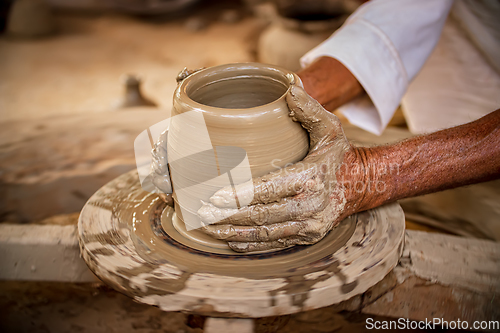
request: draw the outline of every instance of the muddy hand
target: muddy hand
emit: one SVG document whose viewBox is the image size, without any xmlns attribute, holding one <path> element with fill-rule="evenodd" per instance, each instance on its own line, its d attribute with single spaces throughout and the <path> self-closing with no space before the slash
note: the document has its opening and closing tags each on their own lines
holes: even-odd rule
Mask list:
<svg viewBox="0 0 500 333">
<path fill-rule="evenodd" d="M 290 117 L 301 124 L 309 133 L 310 147 L 308 155 L 300 162 L 288 167 L 253 180 L 253 185 L 249 184 L 237 187 L 239 195 L 253 195 L 251 205 L 237 209 L 235 196 L 232 187 L 224 188 L 216 192 L 210 199 L 210 203 L 204 203 L 198 213 L 206 227 L 202 230 L 215 238 L 227 241 L 232 249 L 239 252 L 258 251 L 286 247 L 297 244 L 312 244 L 322 239 L 337 223 L 350 214 L 346 206 L 345 188 L 337 183 L 338 171 L 346 152 L 352 149 L 345 136 L 339 120 L 336 116 L 326 110 L 316 101 L 306 94 L 302 88 L 294 86 L 287 96 Z"/>
</svg>

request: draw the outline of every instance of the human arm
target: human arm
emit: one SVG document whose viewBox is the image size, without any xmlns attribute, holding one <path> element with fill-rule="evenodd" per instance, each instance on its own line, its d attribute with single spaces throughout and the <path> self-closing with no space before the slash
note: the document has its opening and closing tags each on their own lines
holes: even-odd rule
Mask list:
<svg viewBox="0 0 500 333">
<path fill-rule="evenodd" d="M 472 122 L 459 126 L 425 135 L 414 137 L 396 144 L 369 148 L 365 147 L 354 148 L 349 153 L 353 156 L 346 156 L 345 167 L 353 170 L 354 166 L 348 161 L 356 161 L 361 167 L 355 178 L 364 186 L 351 196 L 356 199 L 357 211 L 367 210 L 392 201 L 486 181 L 492 180 L 500 177 L 500 109 Z M 342 173 L 347 174 L 347 170 Z"/>
</svg>

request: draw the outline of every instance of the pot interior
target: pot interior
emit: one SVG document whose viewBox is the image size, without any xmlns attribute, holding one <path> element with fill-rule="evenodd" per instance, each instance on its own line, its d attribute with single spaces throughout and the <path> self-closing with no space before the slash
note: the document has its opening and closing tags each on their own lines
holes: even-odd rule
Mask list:
<svg viewBox="0 0 500 333">
<path fill-rule="evenodd" d="M 257 107 L 271 103 L 281 98 L 287 91 L 290 83 L 284 76 L 281 78 L 274 75 L 267 75 L 265 73 L 250 73 L 247 74 L 226 72 L 226 77 L 212 77 L 213 81 L 201 80 L 192 83 L 187 92 L 189 98 L 198 103 L 213 107 L 228 109 L 245 109 Z"/>
</svg>

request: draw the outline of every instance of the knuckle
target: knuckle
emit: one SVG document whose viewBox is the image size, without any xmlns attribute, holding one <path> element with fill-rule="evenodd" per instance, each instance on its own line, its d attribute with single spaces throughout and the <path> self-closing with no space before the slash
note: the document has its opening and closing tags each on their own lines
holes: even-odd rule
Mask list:
<svg viewBox="0 0 500 333">
<path fill-rule="evenodd" d="M 257 206 L 252 206 L 249 216 L 251 222 L 255 225 L 263 225 L 268 223 L 270 219 L 271 215 L 268 207 L 267 207 L 260 205 L 255 205 Z"/>
<path fill-rule="evenodd" d="M 275 196 L 277 191 L 277 187 L 275 183 L 270 181 L 265 181 L 267 182 L 263 182 L 257 186 L 257 192 L 256 190 L 257 199 L 263 203 L 267 203 L 271 201 Z"/>
<path fill-rule="evenodd" d="M 285 198 L 284 202 L 286 206 L 285 214 L 285 218 L 291 220 L 295 219 L 299 217 L 303 214 L 304 210 L 304 202 L 300 200 L 286 200 Z"/>
<path fill-rule="evenodd" d="M 304 192 L 306 186 L 303 181 L 299 178 L 299 180 L 294 183 L 290 185 L 290 192 L 298 194 Z"/>
<path fill-rule="evenodd" d="M 310 196 L 305 200 L 302 198 L 295 198 L 287 204 L 287 218 L 290 219 L 303 218 L 319 214 L 320 213 L 325 210 L 328 204 L 327 195 L 321 191 L 319 194 Z"/>
<path fill-rule="evenodd" d="M 263 241 L 268 240 L 271 234 L 271 230 L 266 226 L 262 226 L 264 227 L 259 227 L 257 230 L 256 236 L 256 240 L 261 241 Z"/>
</svg>

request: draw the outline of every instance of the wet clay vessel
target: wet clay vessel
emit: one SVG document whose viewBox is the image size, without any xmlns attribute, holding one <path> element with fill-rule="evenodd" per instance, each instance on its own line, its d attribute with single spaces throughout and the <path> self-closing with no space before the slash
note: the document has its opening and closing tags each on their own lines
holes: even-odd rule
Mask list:
<svg viewBox="0 0 500 333">
<path fill-rule="evenodd" d="M 188 76 L 181 81 L 174 94 L 172 114 L 168 135 L 167 146 L 170 173 L 173 185 L 176 216 L 172 219 L 176 229 L 196 242 L 210 242 L 215 247 L 228 249 L 226 243 L 214 240 L 194 230 L 201 226 L 197 212 L 202 205 L 202 201 L 208 202 L 213 193 L 225 186 L 236 185 L 277 170 L 287 164 L 300 161 L 308 152 L 308 134 L 299 124 L 290 119 L 285 97 L 292 84 L 301 85 L 299 77 L 290 71 L 273 66 L 255 63 L 240 63 L 212 67 L 198 71 Z M 242 207 L 250 202 L 240 202 Z"/>
</svg>

